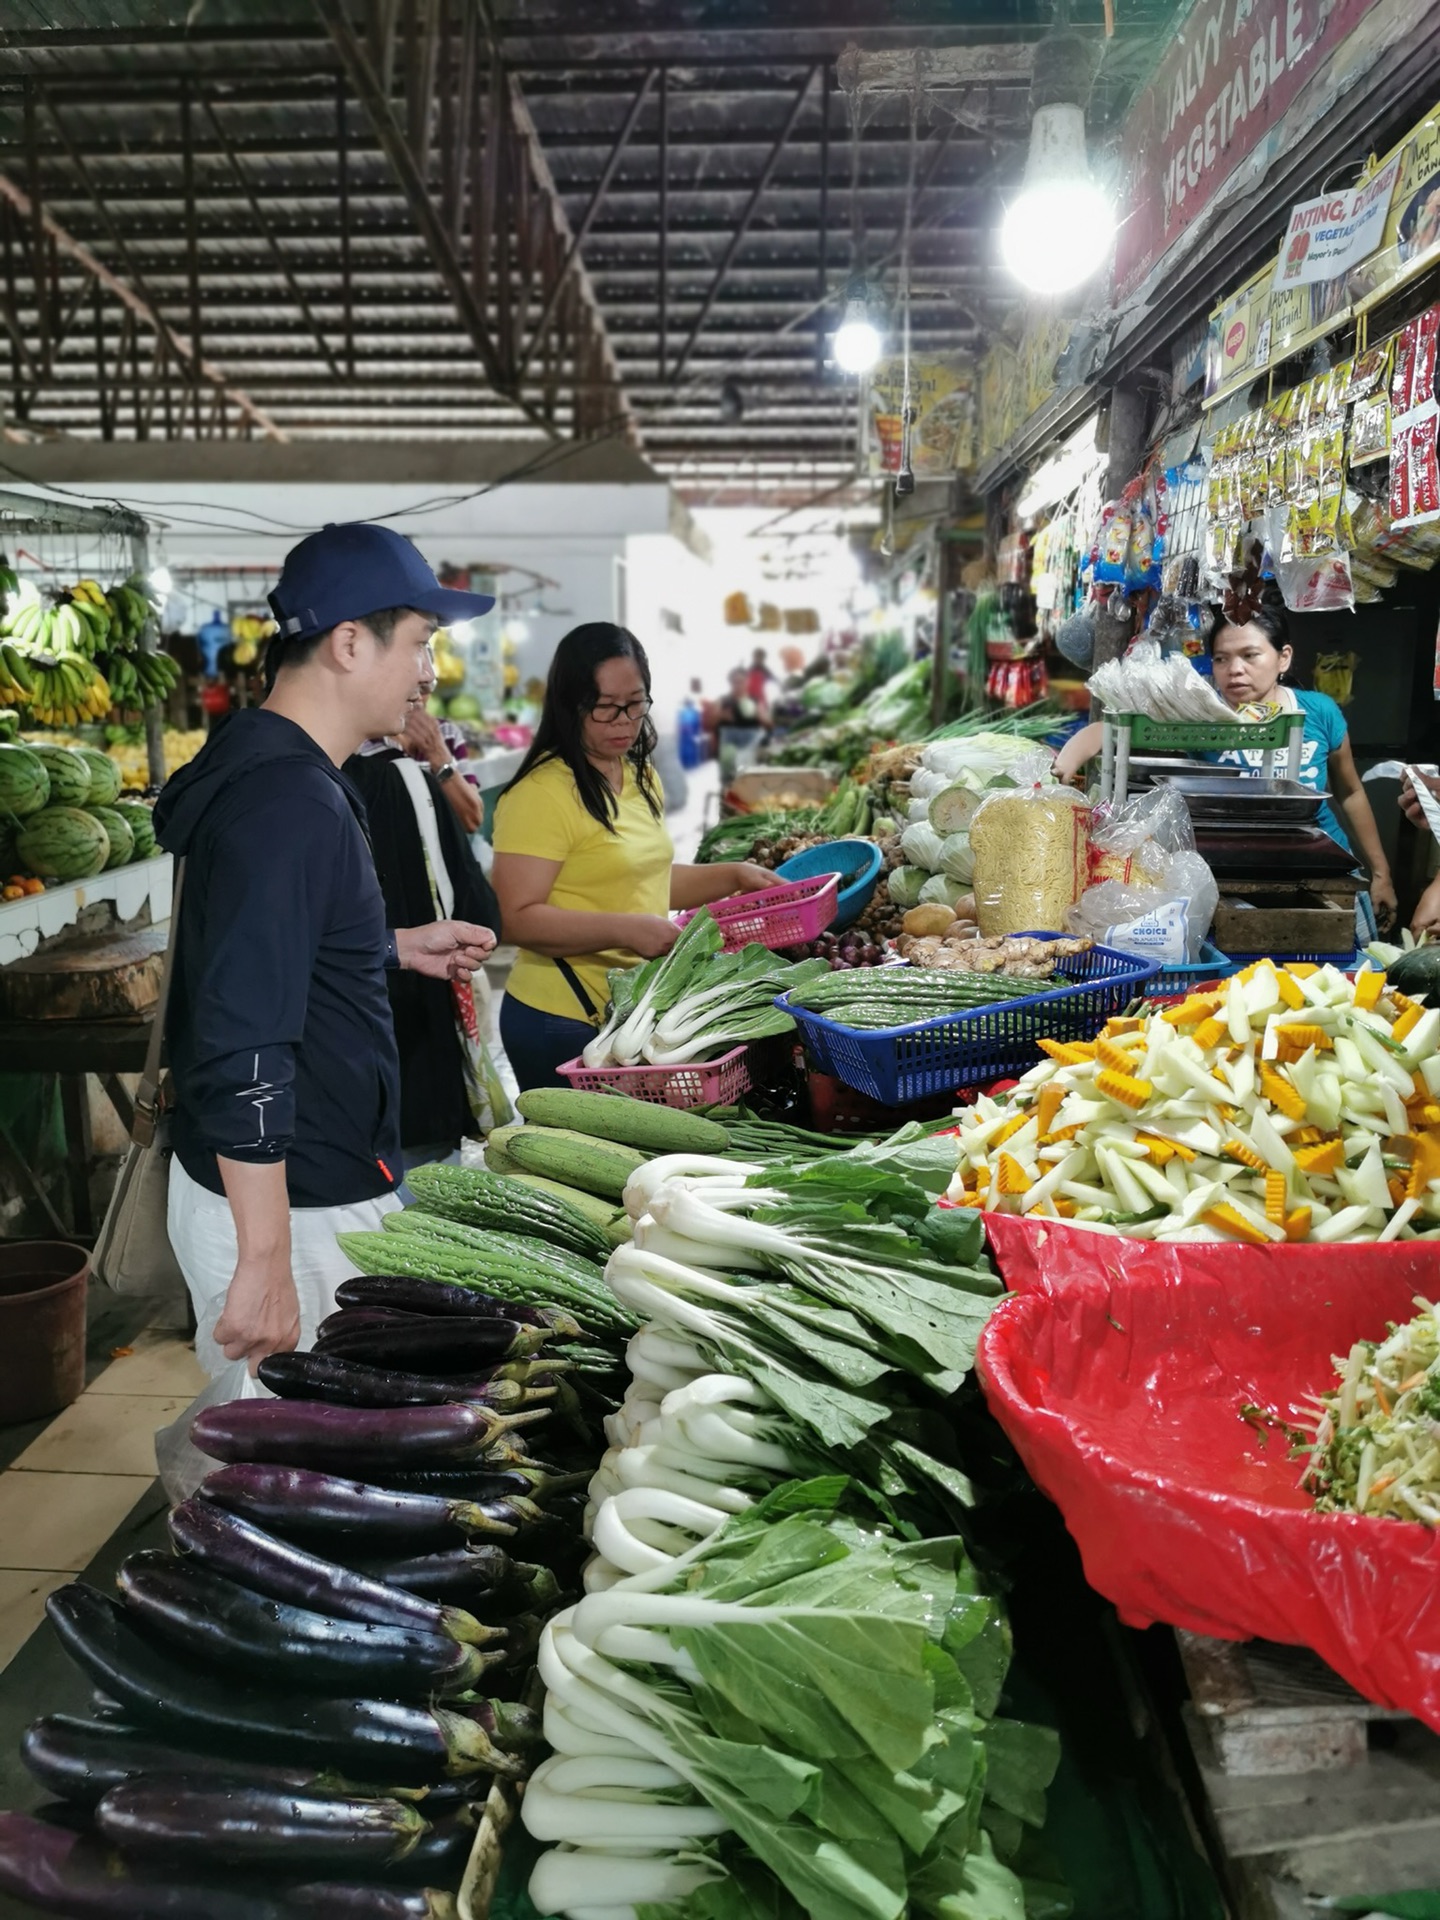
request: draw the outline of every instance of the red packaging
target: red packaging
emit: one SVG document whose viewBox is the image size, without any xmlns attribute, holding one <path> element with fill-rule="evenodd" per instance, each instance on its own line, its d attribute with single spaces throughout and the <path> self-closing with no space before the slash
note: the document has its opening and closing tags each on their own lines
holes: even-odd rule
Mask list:
<svg viewBox="0 0 1440 1920">
<path fill-rule="evenodd" d="M 1415 522 L 1427 521 L 1440 516 L 1440 457 L 1437 453 L 1437 414 L 1433 401 L 1426 412 L 1409 427 L 1410 519 Z"/>
<path fill-rule="evenodd" d="M 1060 1507 L 1083 1556 L 1086 1576 L 1132 1626 L 1164 1621 L 1203 1635 L 1307 1645 L 1367 1697 L 1440 1727 L 1440 1530 L 1389 1519 L 1315 1511 L 1283 1433 L 1241 1417 L 1247 1406 L 1296 1425 L 1309 1413 L 1306 1396 L 1335 1386 L 1332 1357 L 1412 1316 L 1414 1295 L 1434 1296 L 1435 1253 L 1427 1242 L 1337 1246 L 1154 1245 L 1021 1218 L 986 1215 L 991 1245 L 1012 1298 L 1001 1301 L 981 1335 L 976 1366 L 990 1406 L 1037 1483 Z"/>
<path fill-rule="evenodd" d="M 1418 336 L 1418 322 L 1413 320 L 1405 325 L 1396 339 L 1391 381 L 1391 402 L 1393 415 L 1401 415 L 1408 411 L 1410 406 L 1411 378 Z"/>
<path fill-rule="evenodd" d="M 1416 329 L 1416 342 L 1414 358 L 1410 374 L 1409 409 L 1414 410 L 1435 399 L 1435 382 L 1437 343 L 1440 338 L 1440 304 L 1425 311 L 1413 324 Z"/>
<path fill-rule="evenodd" d="M 1411 427 L 1392 428 L 1390 467 L 1389 515 L 1392 526 L 1407 524 L 1410 516 L 1411 478 L 1409 454 Z"/>
</svg>

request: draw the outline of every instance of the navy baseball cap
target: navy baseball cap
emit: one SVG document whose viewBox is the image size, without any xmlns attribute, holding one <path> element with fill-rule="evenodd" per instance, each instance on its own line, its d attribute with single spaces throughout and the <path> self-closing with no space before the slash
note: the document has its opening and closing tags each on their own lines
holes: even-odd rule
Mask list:
<svg viewBox="0 0 1440 1920">
<path fill-rule="evenodd" d="M 475 618 L 493 609 L 494 596 L 441 587 L 428 564 L 412 543 L 390 528 L 373 522 L 332 523 L 301 541 L 287 554 L 279 581 L 267 597 L 282 639 L 295 639 L 323 633 L 344 620 L 363 620 L 367 615 L 397 606 L 435 615 L 442 625 Z"/>
</svg>

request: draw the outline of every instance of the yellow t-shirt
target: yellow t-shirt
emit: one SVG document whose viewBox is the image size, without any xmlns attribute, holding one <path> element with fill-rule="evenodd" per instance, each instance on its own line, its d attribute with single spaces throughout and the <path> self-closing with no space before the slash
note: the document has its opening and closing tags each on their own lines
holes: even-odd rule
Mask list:
<svg viewBox="0 0 1440 1920">
<path fill-rule="evenodd" d="M 613 832 L 601 826 L 583 805 L 572 773 L 562 760 L 550 760 L 537 767 L 500 799 L 495 810 L 493 844 L 495 851 L 561 862 L 547 904 L 571 911 L 668 916 L 673 843 L 664 823 L 653 816 L 627 761 Z M 573 1019 L 586 1018 L 584 1009 L 553 960 L 521 948 L 506 990 L 531 1008 Z M 637 965 L 640 957 L 627 949 L 574 956 L 569 963 L 601 1016 L 609 1000 L 608 970 Z"/>
</svg>

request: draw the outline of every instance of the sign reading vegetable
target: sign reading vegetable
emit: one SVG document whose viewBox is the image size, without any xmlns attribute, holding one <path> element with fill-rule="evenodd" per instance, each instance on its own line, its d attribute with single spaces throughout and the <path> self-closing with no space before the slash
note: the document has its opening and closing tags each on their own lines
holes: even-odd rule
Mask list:
<svg viewBox="0 0 1440 1920">
<path fill-rule="evenodd" d="M 1181 232 L 1192 226 L 1232 173 L 1287 110 L 1302 87 L 1364 16 L 1367 0 L 1205 0 L 1198 0 L 1169 46 L 1152 83 L 1137 98 L 1127 118 L 1123 141 L 1125 181 L 1114 272 L 1115 294 L 1120 299 L 1133 292 Z"/>
</svg>

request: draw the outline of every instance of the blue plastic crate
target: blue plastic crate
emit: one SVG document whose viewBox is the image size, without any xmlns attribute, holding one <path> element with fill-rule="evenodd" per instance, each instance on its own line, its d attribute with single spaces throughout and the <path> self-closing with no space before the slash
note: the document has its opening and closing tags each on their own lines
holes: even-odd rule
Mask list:
<svg viewBox="0 0 1440 1920">
<path fill-rule="evenodd" d="M 1198 983 L 1228 978 L 1241 969 L 1242 961 L 1226 955 L 1207 941 L 1202 944 L 1200 960 L 1193 963 L 1165 965 L 1146 989 L 1146 998 L 1159 998 L 1190 993 Z"/>
<path fill-rule="evenodd" d="M 1249 953 L 1232 955 L 1233 968 L 1238 969 L 1268 957 L 1278 965 L 1285 965 L 1293 962 L 1318 966 L 1331 965 L 1343 971 L 1350 971 L 1360 964 L 1361 956 L 1353 949 L 1337 953 L 1326 953 L 1311 951 L 1295 951 L 1279 953 Z"/>
<path fill-rule="evenodd" d="M 1067 1041 L 1092 1039 L 1108 1019 L 1142 994 L 1160 970 L 1158 964 L 1099 945 L 1059 961 L 1055 970 L 1075 982 L 1071 986 L 902 1027 L 872 1031 L 850 1028 L 791 1004 L 788 993 L 774 1002 L 797 1022 L 810 1066 L 885 1104 L 900 1105 L 966 1086 L 981 1085 L 1023 1073 L 1040 1057 L 1039 1038 Z M 1033 934 L 1029 938 L 1058 938 L 1054 935 Z"/>
</svg>

